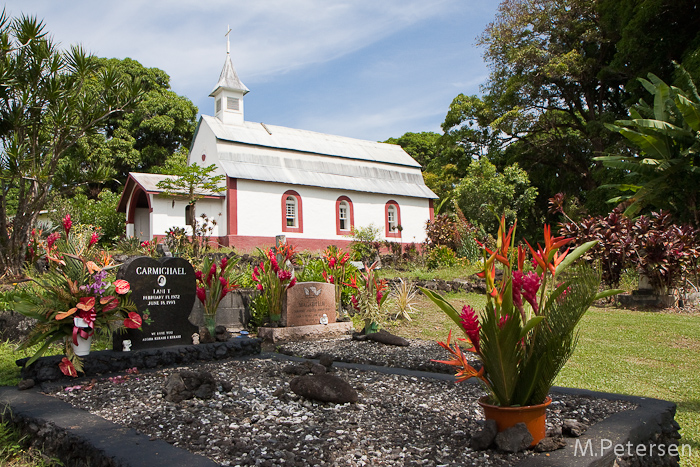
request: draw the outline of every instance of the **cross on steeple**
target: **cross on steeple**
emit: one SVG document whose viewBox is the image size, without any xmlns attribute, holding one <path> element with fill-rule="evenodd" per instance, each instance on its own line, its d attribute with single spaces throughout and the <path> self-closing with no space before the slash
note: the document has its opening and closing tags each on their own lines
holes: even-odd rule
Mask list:
<svg viewBox="0 0 700 467">
<path fill-rule="evenodd" d="M 230 46 L 229 35 L 232 30 L 230 27 L 230 25 L 227 26 L 228 30 L 226 34 L 225 35 L 225 36 L 227 39 L 227 54 L 230 54 Z"/>
</svg>

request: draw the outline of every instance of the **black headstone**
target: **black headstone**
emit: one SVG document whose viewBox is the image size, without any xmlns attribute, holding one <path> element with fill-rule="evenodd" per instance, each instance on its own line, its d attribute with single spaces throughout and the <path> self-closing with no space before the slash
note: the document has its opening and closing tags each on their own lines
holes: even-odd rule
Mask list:
<svg viewBox="0 0 700 467">
<path fill-rule="evenodd" d="M 113 341 L 113 350 L 123 350 L 123 340 L 130 340 L 132 350 L 191 344 L 192 334 L 198 331 L 198 327 L 190 323 L 188 319 L 193 307 L 196 296 L 196 285 L 194 269 L 188 261 L 179 257 L 165 257 L 157 259 L 143 256 L 132 258 L 119 267 L 117 278 L 129 281 L 132 293 L 131 298 L 142 316 L 147 310 L 152 324 L 143 323 L 142 330 L 127 329 L 126 333 L 115 333 Z"/>
</svg>

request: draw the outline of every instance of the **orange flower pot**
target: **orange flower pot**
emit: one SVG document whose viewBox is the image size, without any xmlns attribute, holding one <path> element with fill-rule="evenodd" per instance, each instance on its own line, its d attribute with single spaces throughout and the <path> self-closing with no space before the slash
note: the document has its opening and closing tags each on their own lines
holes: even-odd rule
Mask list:
<svg viewBox="0 0 700 467">
<path fill-rule="evenodd" d="M 532 436 L 533 441 L 530 446 L 533 447 L 546 436 L 546 408 L 551 404 L 551 398 L 547 397 L 543 403 L 538 405 L 517 407 L 505 407 L 497 406 L 486 403 L 488 396 L 484 396 L 478 400 L 478 404 L 483 408 L 486 419 L 492 419 L 496 421 L 498 432 L 504 431 L 518 423 L 523 422 Z"/>
</svg>

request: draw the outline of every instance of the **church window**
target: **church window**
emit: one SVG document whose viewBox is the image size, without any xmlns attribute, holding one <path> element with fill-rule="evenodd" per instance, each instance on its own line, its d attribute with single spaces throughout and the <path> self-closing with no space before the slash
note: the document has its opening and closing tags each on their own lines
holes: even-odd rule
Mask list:
<svg viewBox="0 0 700 467">
<path fill-rule="evenodd" d="M 221 100 L 221 98 L 217 99 L 216 100 L 216 113 L 219 113 L 221 110 L 222 105 Z"/>
<path fill-rule="evenodd" d="M 231 97 L 227 97 L 227 110 L 238 111 L 240 110 L 239 100 L 240 99 Z"/>
<path fill-rule="evenodd" d="M 385 208 L 385 221 L 386 237 L 401 237 L 401 232 L 403 229 L 401 225 L 400 211 L 398 203 L 395 201 L 391 200 L 386 203 Z"/>
<path fill-rule="evenodd" d="M 346 196 L 340 196 L 336 201 L 336 235 L 348 235 L 354 226 L 354 217 L 352 201 Z"/>
<path fill-rule="evenodd" d="M 303 220 L 302 201 L 300 195 L 295 191 L 289 190 L 282 195 L 282 232 L 294 232 L 303 233 Z"/>
</svg>

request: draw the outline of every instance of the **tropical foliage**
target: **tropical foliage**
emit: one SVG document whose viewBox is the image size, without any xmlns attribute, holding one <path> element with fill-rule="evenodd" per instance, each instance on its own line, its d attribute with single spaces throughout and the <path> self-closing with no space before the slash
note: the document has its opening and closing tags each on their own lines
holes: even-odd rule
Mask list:
<svg viewBox="0 0 700 467">
<path fill-rule="evenodd" d="M 381 322 L 386 318 L 386 312 L 384 306 L 389 296 L 388 289 L 388 282 L 384 279 L 379 278 L 376 270 L 377 264 L 376 262 L 369 266 L 365 265 L 364 270 L 359 272 L 359 280 L 358 273 L 352 276 L 346 285 L 354 289 L 351 299 L 352 304 L 357 313 L 358 318 L 362 320 L 365 324 L 364 331 L 368 334 L 377 331 Z"/>
<path fill-rule="evenodd" d="M 483 366 L 478 369 L 472 366 L 460 346 L 451 344 L 451 332 L 446 342 L 440 344 L 453 355 L 453 359 L 443 362 L 460 368 L 456 375 L 460 381 L 475 377 L 479 378 L 488 390 L 491 403 L 502 406 L 523 406 L 543 403 L 556 376 L 573 352 L 576 342 L 575 328 L 583 315 L 596 299 L 613 294 L 619 291 L 598 292 L 600 281 L 599 274 L 585 264 L 567 269 L 595 243 L 586 243 L 572 252 L 559 250 L 572 240 L 551 236 L 549 227 L 545 226 L 544 248 L 538 244 L 536 249 L 527 244 L 537 268 L 528 272 L 526 268 L 526 249 L 521 246 L 515 247 L 515 224 L 507 231 L 505 217 L 501 217 L 495 250 L 484 249 L 484 267 L 481 275 L 486 279 L 487 301 L 485 310 L 479 315 L 471 306 L 465 306 L 460 313 L 437 293 L 421 288 L 422 292 L 444 311 L 464 332 L 471 351 L 479 357 Z M 495 276 L 497 262 L 503 271 L 502 279 L 496 283 Z"/>
<path fill-rule="evenodd" d="M 255 300 L 254 304 L 255 312 L 259 320 L 268 319 L 273 323 L 279 322 L 283 309 L 284 298 L 287 290 L 296 284 L 296 279 L 293 275 L 293 266 L 296 262 L 296 253 L 294 247 L 283 243 L 264 252 L 258 249 L 259 255 L 263 258 L 258 266 L 253 267 L 252 278 L 260 294 Z"/>
<path fill-rule="evenodd" d="M 85 231 L 77 234 L 71 231 L 72 225 L 69 215 L 63 220 L 64 234 L 53 233 L 45 243 L 43 252 L 49 263 L 49 270 L 32 276 L 33 286 L 24 288 L 14 295 L 14 310 L 37 321 L 35 326 L 18 348 L 24 349 L 40 344 L 41 346 L 29 360 L 27 366 L 44 354 L 52 343 L 65 341 L 65 357 L 59 366 L 64 374 L 74 376 L 83 370 L 81 360 L 74 352 L 71 344 L 77 345 L 78 336 L 86 339 L 98 332 L 111 336 L 113 332 L 125 328 L 139 329 L 143 321 L 130 297 L 130 284 L 124 280 L 108 281 L 108 271 L 115 266 L 109 255 L 94 248 L 98 240 L 96 232 Z"/>
<path fill-rule="evenodd" d="M 215 333 L 216 312 L 222 299 L 230 292 L 238 287 L 231 277 L 231 272 L 238 259 L 231 260 L 226 256 L 222 257 L 218 263 L 213 256 L 209 256 L 204 259 L 202 269 L 195 272 L 195 277 L 197 282 L 196 295 L 203 307 L 204 312 L 205 322 L 211 336 Z"/>
</svg>

